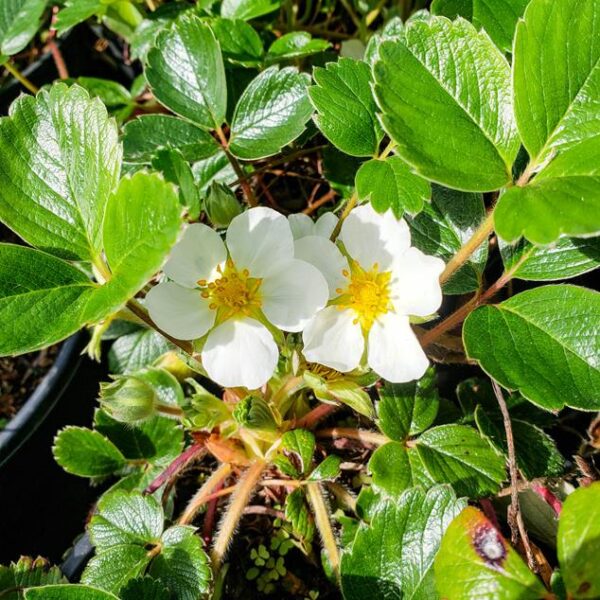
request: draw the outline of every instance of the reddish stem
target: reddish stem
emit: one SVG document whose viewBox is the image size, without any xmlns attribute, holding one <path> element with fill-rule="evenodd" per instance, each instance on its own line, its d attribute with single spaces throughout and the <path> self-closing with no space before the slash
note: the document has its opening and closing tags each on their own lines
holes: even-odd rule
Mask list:
<svg viewBox="0 0 600 600">
<path fill-rule="evenodd" d="M 206 545 L 209 546 L 212 540 L 212 535 L 214 527 L 217 506 L 219 499 L 218 493 L 222 490 L 224 484 L 224 480 L 221 480 L 215 487 L 211 498 L 208 503 L 204 519 L 202 536 Z"/>
<path fill-rule="evenodd" d="M 313 409 L 303 417 L 295 422 L 295 428 L 300 428 L 309 429 L 315 427 L 317 423 L 324 419 L 339 408 L 339 406 L 325 403 L 321 403 L 320 405 Z"/>
<path fill-rule="evenodd" d="M 175 458 L 171 464 L 150 483 L 144 491 L 144 494 L 152 494 L 164 484 L 174 478 L 178 473 L 192 462 L 206 453 L 204 441 L 202 441 L 192 445 L 176 458 Z"/>
</svg>

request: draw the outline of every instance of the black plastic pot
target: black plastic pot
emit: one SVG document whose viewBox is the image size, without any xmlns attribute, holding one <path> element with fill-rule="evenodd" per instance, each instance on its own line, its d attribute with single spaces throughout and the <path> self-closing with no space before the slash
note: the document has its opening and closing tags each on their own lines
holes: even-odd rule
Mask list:
<svg viewBox="0 0 600 600">
<path fill-rule="evenodd" d="M 77 367 L 80 358 L 80 354 L 84 341 L 81 332 L 70 338 L 62 344 L 55 362 L 34 392 L 27 400 L 17 414 L 0 433 L 0 468 L 18 450 L 37 429 L 58 401 L 71 379 Z"/>
</svg>

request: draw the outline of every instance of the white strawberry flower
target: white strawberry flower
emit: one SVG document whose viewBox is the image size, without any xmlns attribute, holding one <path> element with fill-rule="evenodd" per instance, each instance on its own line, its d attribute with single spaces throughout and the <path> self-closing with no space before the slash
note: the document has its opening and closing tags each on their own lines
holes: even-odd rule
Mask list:
<svg viewBox="0 0 600 600">
<path fill-rule="evenodd" d="M 289 214 L 288 219 L 294 239 L 298 240 L 304 237 L 311 236 L 317 236 L 329 238 L 333 232 L 338 221 L 338 217 L 331 212 L 326 212 L 315 221 L 309 216 L 303 213 Z"/>
<path fill-rule="evenodd" d="M 256 389 L 265 384 L 273 374 L 279 355 L 279 349 L 268 326 L 291 332 L 300 332 L 317 311 L 326 305 L 328 294 L 327 282 L 317 268 L 295 257 L 292 232 L 286 218 L 272 209 L 260 207 L 251 209 L 233 219 L 227 231 L 225 244 L 215 231 L 203 224 L 191 224 L 174 248 L 164 268 L 164 272 L 170 281 L 163 282 L 151 289 L 146 298 L 146 305 L 152 319 L 165 333 L 182 340 L 194 340 L 207 336 L 201 351 L 202 363 L 210 378 L 223 386 Z"/>
<path fill-rule="evenodd" d="M 344 255 L 336 245 L 325 238 L 313 235 L 295 241 L 296 256 L 316 266 L 324 275 L 329 285 L 330 299 L 328 306 L 316 314 L 303 331 L 304 355 L 308 361 L 322 364 L 342 372 L 348 372 L 360 366 L 366 349 L 366 362 L 378 375 L 391 382 L 399 383 L 419 379 L 430 364 L 410 325 L 409 316 L 425 317 L 434 313 L 440 306 L 442 299 L 439 277 L 445 266 L 441 259 L 426 255 L 411 245 L 410 231 L 405 221 L 397 219 L 390 210 L 383 214 L 376 213 L 369 203 L 353 209 L 343 224 L 338 238 Z"/>
</svg>

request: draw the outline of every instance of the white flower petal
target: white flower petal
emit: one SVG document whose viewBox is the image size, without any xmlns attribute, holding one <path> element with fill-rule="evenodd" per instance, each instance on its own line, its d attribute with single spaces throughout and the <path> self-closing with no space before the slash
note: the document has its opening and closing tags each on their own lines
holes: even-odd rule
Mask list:
<svg viewBox="0 0 600 600">
<path fill-rule="evenodd" d="M 411 247 L 396 260 L 392 268 L 393 276 L 392 284 L 393 304 L 398 313 L 406 315 L 427 316 L 433 314 L 440 307 L 442 300 L 442 292 L 439 277 L 445 266 L 444 261 L 437 257 L 426 255 L 416 248 Z"/>
<path fill-rule="evenodd" d="M 410 232 L 407 224 L 403 219 L 398 220 L 390 209 L 382 214 L 377 213 L 370 204 L 364 204 L 352 210 L 343 223 L 340 234 L 340 238 L 350 256 L 357 261 L 366 270 L 371 269 L 374 263 L 378 263 L 380 270 L 385 271 L 389 269 L 394 259 L 399 256 L 410 247 Z"/>
<path fill-rule="evenodd" d="M 200 291 L 184 287 L 172 282 L 163 282 L 151 289 L 146 296 L 145 305 L 152 319 L 158 327 L 173 337 L 183 340 L 190 340 L 200 338 L 212 327 L 215 317 L 215 312 L 209 309 L 209 302 L 201 297 Z"/>
<path fill-rule="evenodd" d="M 403 383 L 418 379 L 423 376 L 429 364 L 428 360 L 415 335 L 410 326 L 408 316 L 387 313 L 374 323 L 369 333 L 368 342 L 368 364 L 377 374 L 392 383 Z"/>
<path fill-rule="evenodd" d="M 202 279 L 211 280 L 216 276 L 216 267 L 225 261 L 227 257 L 225 245 L 219 235 L 211 228 L 203 224 L 196 223 L 188 226 L 179 242 L 173 247 L 169 259 L 165 265 L 163 270 L 166 275 L 180 285 L 191 288 L 197 287 L 197 281 Z"/>
<path fill-rule="evenodd" d="M 330 238 L 338 222 L 338 217 L 334 213 L 330 212 L 326 212 L 318 218 L 314 226 L 314 234 L 323 237 Z"/>
<path fill-rule="evenodd" d="M 364 338 L 360 325 L 354 322 L 355 316 L 351 310 L 340 310 L 335 306 L 330 306 L 319 312 L 308 324 L 304 330 L 303 335 L 304 348 L 303 353 L 307 361 L 318 363 L 343 372 L 350 371 L 359 366 L 364 350 Z"/>
<path fill-rule="evenodd" d="M 326 237 L 322 237 L 311 235 L 295 241 L 295 258 L 308 262 L 319 270 L 323 275 L 328 283 L 329 291 L 329 297 L 332 298 L 339 295 L 335 290 L 347 287 L 347 280 L 341 271 L 349 269 L 348 261 L 343 255 L 335 244 Z"/>
<path fill-rule="evenodd" d="M 284 264 L 292 259 L 294 255 L 292 233 L 287 219 L 272 209 L 265 207 L 255 207 L 234 218 L 229 226 L 226 237 L 228 249 L 235 265 L 238 270 L 248 269 L 252 277 L 263 278 L 281 269 Z"/>
<path fill-rule="evenodd" d="M 303 213 L 296 213 L 288 216 L 288 220 L 293 236 L 294 240 L 297 240 L 307 236 L 314 235 L 314 222 L 309 216 Z"/>
<path fill-rule="evenodd" d="M 245 318 L 241 319 L 231 319 L 216 327 L 209 335 L 201 354 L 203 365 L 211 379 L 224 387 L 245 387 L 249 389 L 257 389 L 266 383 L 272 376 L 278 361 L 279 351 L 272 335 L 265 326 L 253 319 Z"/>
<path fill-rule="evenodd" d="M 260 292 L 262 299 L 262 308 L 265 315 L 270 322 L 277 327 L 286 331 L 296 332 L 301 331 L 308 321 L 327 304 L 329 294 L 326 280 L 319 270 L 307 262 L 294 259 L 285 265 L 283 269 L 277 273 L 264 279 Z"/>
</svg>

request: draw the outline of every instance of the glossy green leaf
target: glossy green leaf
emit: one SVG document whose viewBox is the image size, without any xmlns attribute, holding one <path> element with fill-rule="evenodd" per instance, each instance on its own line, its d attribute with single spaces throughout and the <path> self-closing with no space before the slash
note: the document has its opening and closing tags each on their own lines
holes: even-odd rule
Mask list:
<svg viewBox="0 0 600 600">
<path fill-rule="evenodd" d="M 212 156 L 218 151 L 218 146 L 212 136 L 201 128 L 193 124 L 173 116 L 158 114 L 152 114 L 139 117 L 127 123 L 123 130 L 123 141 L 124 159 L 129 162 L 150 164 L 160 150 L 169 149 L 179 150 L 186 161 L 195 161 Z"/>
<path fill-rule="evenodd" d="M 56 26 L 58 32 L 62 32 L 82 22 L 95 15 L 100 16 L 105 14 L 109 3 L 101 0 L 66 0 L 62 9 L 57 15 Z"/>
<path fill-rule="evenodd" d="M 268 50 L 266 58 L 267 62 L 275 62 L 283 60 L 289 60 L 308 56 L 322 52 L 331 46 L 328 41 L 321 39 L 313 39 L 309 32 L 302 31 L 294 31 L 283 35 L 272 43 Z"/>
<path fill-rule="evenodd" d="M 208 189 L 213 182 L 219 182 L 227 185 L 235 182 L 238 178 L 229 160 L 223 151 L 219 150 L 215 155 L 207 159 L 196 162 L 192 167 L 192 171 L 202 197 L 205 197 Z"/>
<path fill-rule="evenodd" d="M 224 0 L 221 4 L 221 16 L 231 18 L 236 18 L 248 20 L 268 14 L 279 8 L 281 4 L 281 0 Z"/>
<path fill-rule="evenodd" d="M 472 21 L 475 26 L 482 27 L 501 50 L 509 53 L 512 49 L 513 39 L 517 23 L 524 12 L 529 0 L 434 0 L 431 7 L 432 13 L 453 19 L 460 16 Z"/>
<path fill-rule="evenodd" d="M 436 597 L 433 573 L 433 562 L 445 530 L 453 519 L 466 504 L 464 500 L 458 499 L 449 487 L 441 486 L 425 492 L 418 488 L 407 490 L 397 501 L 384 502 L 377 506 L 369 525 L 361 524 L 351 547 L 343 553 L 341 563 L 341 578 L 343 595 L 346 600 L 363 600 L 368 597 L 377 598 L 411 598 L 415 600 L 431 600 Z"/>
<path fill-rule="evenodd" d="M 600 594 L 600 574 L 597 561 L 600 551 L 600 483 L 594 483 L 587 487 L 578 489 L 567 497 L 560 515 L 557 542 L 557 549 L 561 570 L 567 589 L 572 597 L 577 599 L 590 598 L 598 598 Z"/>
<path fill-rule="evenodd" d="M 498 491 L 506 475 L 504 458 L 473 428 L 468 426 L 448 424 L 432 428 L 422 434 L 416 442 L 416 448 L 420 458 L 428 474 L 436 483 L 451 483 L 458 494 L 474 498 L 492 494 Z"/>
<path fill-rule="evenodd" d="M 363 60 L 372 66 L 378 58 L 378 51 L 381 44 L 382 43 L 387 40 L 396 40 L 401 38 L 404 28 L 404 23 L 400 17 L 397 16 L 390 19 L 383 27 L 380 31 L 374 33 L 369 39 L 364 55 Z"/>
<path fill-rule="evenodd" d="M 287 67 L 280 70 L 276 67 L 271 67 L 259 74 L 244 91 L 237 105 L 231 126 L 230 151 L 242 159 L 259 159 L 275 154 L 282 148 L 294 140 L 304 131 L 305 125 L 311 114 L 312 110 L 307 94 L 308 77 L 293 67 Z"/>
<path fill-rule="evenodd" d="M 29 589 L 25 592 L 25 600 L 118 600 L 118 597 L 113 594 L 100 589 L 85 585 L 79 584 L 61 584 Z"/>
<path fill-rule="evenodd" d="M 168 182 L 175 184 L 178 188 L 180 203 L 187 208 L 188 218 L 193 219 L 197 219 L 200 212 L 200 194 L 195 183 L 194 177 L 189 164 L 178 150 L 161 150 L 152 161 L 152 167 L 161 173 Z"/>
<path fill-rule="evenodd" d="M 262 40 L 254 28 L 241 19 L 214 18 L 210 23 L 211 28 L 220 45 L 224 57 L 232 62 L 252 65 L 260 62 L 264 53 Z"/>
<path fill-rule="evenodd" d="M 334 480 L 340 473 L 340 465 L 342 461 L 340 457 L 336 455 L 329 455 L 320 463 L 317 466 L 308 477 L 308 481 L 315 481 Z"/>
<path fill-rule="evenodd" d="M 130 580 L 125 587 L 121 589 L 120 596 L 121 600 L 170 600 L 170 594 L 168 590 L 161 581 L 152 578 L 148 576 Z"/>
<path fill-rule="evenodd" d="M 207 129 L 214 129 L 222 124 L 225 118 L 227 103 L 227 94 L 224 65 L 219 44 L 209 26 L 198 17 L 185 12 L 167 29 L 158 34 L 153 48 L 148 52 L 145 73 L 147 79 L 157 100 L 177 114 Z"/>
<path fill-rule="evenodd" d="M 559 409 L 566 405 L 585 410 L 600 408 L 600 370 L 597 359 L 600 335 L 600 293 L 567 284 L 541 287 L 521 293 L 497 305 L 480 307 L 468 316 L 463 328 L 463 340 L 469 357 L 478 361 L 483 369 L 507 389 L 518 389 L 527 399 L 547 409 Z"/>
<path fill-rule="evenodd" d="M 34 36 L 40 26 L 42 14 L 47 4 L 46 0 L 4 0 L 0 12 L 0 65 L 4 58 L 18 53 L 24 48 Z"/>
<path fill-rule="evenodd" d="M 316 446 L 314 434 L 309 431 L 302 429 L 294 429 L 287 432 L 282 436 L 281 448 L 287 455 L 291 454 L 295 456 L 299 464 L 299 473 L 304 474 L 308 472 L 311 467 L 313 454 Z"/>
<path fill-rule="evenodd" d="M 552 245 L 543 247 L 535 246 L 523 240 L 513 245 L 501 243 L 500 247 L 505 270 L 511 271 L 513 278 L 534 281 L 552 281 L 572 278 L 596 269 L 600 266 L 600 237 L 587 239 L 569 238 L 560 238 Z"/>
<path fill-rule="evenodd" d="M 510 74 L 508 63 L 486 34 L 477 32 L 471 24 L 461 19 L 451 22 L 441 17 L 434 17 L 427 21 L 417 21 L 408 26 L 399 40 L 384 42 L 379 49 L 379 58 L 374 67 L 376 98 L 382 112 L 383 127 L 397 144 L 396 152 L 424 177 L 457 189 L 476 191 L 496 190 L 511 181 L 511 168 L 520 145 L 512 114 Z"/>
<path fill-rule="evenodd" d="M 437 256 L 448 262 L 469 239 L 485 218 L 486 214 L 482 194 L 455 191 L 433 184 L 431 202 L 425 204 L 422 212 L 413 218 L 408 219 L 413 245 L 425 253 Z M 482 281 L 483 271 L 487 261 L 488 252 L 487 243 L 483 243 L 470 257 L 468 261 L 444 284 L 443 291 L 447 294 L 463 294 L 479 289 Z"/>
<path fill-rule="evenodd" d="M 119 337 L 112 345 L 108 355 L 110 372 L 116 374 L 130 373 L 145 367 L 150 366 L 161 356 L 170 350 L 171 347 L 168 341 L 161 335 L 155 331 L 146 329 L 141 329 L 132 333 Z"/>
<path fill-rule="evenodd" d="M 150 575 L 158 579 L 166 585 L 175 599 L 179 600 L 195 600 L 208 592 L 211 579 L 211 572 L 201 538 L 194 533 L 194 527 L 176 525 L 166 530 L 161 539 L 161 552 L 153 561 L 149 570 Z"/>
<path fill-rule="evenodd" d="M 389 442 L 376 449 L 369 461 L 369 471 L 371 472 L 373 484 L 379 489 L 393 496 L 397 496 L 413 485 L 412 471 L 407 450 L 403 443 L 397 442 Z"/>
<path fill-rule="evenodd" d="M 479 510 L 473 507 L 468 507 L 450 524 L 443 538 L 439 552 L 435 560 L 435 575 L 437 587 L 440 596 L 448 600 L 463 600 L 467 598 L 496 598 L 504 600 L 541 600 L 549 597 L 544 587 L 523 561 L 517 553 Z"/>
<path fill-rule="evenodd" d="M 294 530 L 303 540 L 310 542 L 314 536 L 315 530 L 314 520 L 311 512 L 307 504 L 303 490 L 298 488 L 286 496 L 285 505 L 285 515 L 287 520 L 291 523 Z"/>
<path fill-rule="evenodd" d="M 431 368 L 419 381 L 403 384 L 396 384 L 386 383 L 379 393 L 380 398 L 377 405 L 378 425 L 382 432 L 392 440 L 404 443 L 409 437 L 420 433 L 432 425 L 436 417 L 439 405 L 439 398 L 436 387 L 435 371 Z"/>
<path fill-rule="evenodd" d="M 12 105 L 10 115 L 0 120 L 0 174 L 3 182 L 0 194 L 0 219 L 31 245 L 66 258 L 90 260 L 98 256 L 102 247 L 102 223 L 105 206 L 109 196 L 117 184 L 121 158 L 115 122 L 109 119 L 105 108 L 98 99 L 90 100 L 88 93 L 77 85 L 69 87 L 59 82 L 35 97 L 23 96 Z"/>
<path fill-rule="evenodd" d="M 371 71 L 366 63 L 349 58 L 342 58 L 337 62 L 328 64 L 326 68 L 316 67 L 313 72 L 316 85 L 309 87 L 309 96 L 317 112 L 314 118 L 316 124 L 330 142 L 345 153 L 355 156 L 373 156 L 377 151 L 383 134 L 376 115 L 376 106 L 371 89 L 372 78 Z"/>
<path fill-rule="evenodd" d="M 121 452 L 112 442 L 99 432 L 81 427 L 68 426 L 57 434 L 54 441 L 53 452 L 55 460 L 63 469 L 69 473 L 83 477 L 101 477 L 109 475 L 123 468 L 126 463 L 125 458 Z"/>
<path fill-rule="evenodd" d="M 397 218 L 401 218 L 405 211 L 414 215 L 422 210 L 425 202 L 431 198 L 431 185 L 426 180 L 412 172 L 409 166 L 400 158 L 395 155 L 384 160 L 373 159 L 362 164 L 356 175 L 356 188 L 358 195 L 361 200 L 369 199 L 375 210 L 382 213 L 391 208 Z"/>
</svg>

